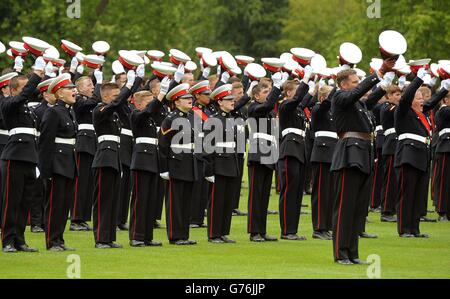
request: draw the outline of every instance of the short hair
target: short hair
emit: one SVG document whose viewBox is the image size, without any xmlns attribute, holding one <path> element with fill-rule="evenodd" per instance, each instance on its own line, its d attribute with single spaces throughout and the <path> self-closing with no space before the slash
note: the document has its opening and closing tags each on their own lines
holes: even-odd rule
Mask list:
<svg viewBox="0 0 450 299">
<path fill-rule="evenodd" d="M 419 88 L 418 91 L 421 92 L 423 97 L 430 97 L 432 93 L 431 92 L 430 88 L 426 87 L 427 86 L 423 86 Z"/>
<path fill-rule="evenodd" d="M 104 83 L 106 84 L 102 84 L 100 91 L 102 96 L 104 92 L 106 92 L 116 89 L 120 89 L 118 85 L 115 83 Z"/>
<path fill-rule="evenodd" d="M 347 69 L 349 70 L 344 70 L 338 73 L 337 76 L 336 81 L 339 87 L 341 87 L 341 83 L 344 81 L 348 80 L 351 75 L 357 75 L 357 72 L 353 69 Z"/>
<path fill-rule="evenodd" d="M 392 85 L 388 87 L 387 91 L 387 95 L 391 95 L 398 92 L 399 93 L 401 93 L 401 90 L 399 86 L 395 85 Z"/>
<path fill-rule="evenodd" d="M 318 98 L 320 99 L 324 98 L 324 97 L 329 95 L 333 89 L 333 87 L 326 85 L 321 87 L 318 90 Z"/>
<path fill-rule="evenodd" d="M 259 95 L 262 90 L 268 88 L 270 88 L 270 82 L 261 80 L 258 85 L 255 86 L 252 92 L 253 94 L 253 96 Z"/>
<path fill-rule="evenodd" d="M 229 79 L 229 83 L 231 84 L 235 83 L 240 82 L 240 79 L 238 78 L 239 77 L 233 76 Z"/>
<path fill-rule="evenodd" d="M 260 79 L 260 83 L 268 84 L 267 85 L 267 87 L 270 87 L 272 84 L 272 80 L 269 78 L 264 77 Z"/>
<path fill-rule="evenodd" d="M 28 79 L 27 77 L 23 75 L 19 75 L 19 76 L 14 77 L 10 80 L 9 85 L 10 88 L 16 90 L 19 86 L 19 81 L 29 80 Z"/>
<path fill-rule="evenodd" d="M 297 81 L 293 80 L 289 80 L 284 83 L 283 90 L 287 92 L 287 91 L 291 91 L 296 89 L 298 87 L 299 83 Z"/>
<path fill-rule="evenodd" d="M 158 80 L 154 80 L 150 81 L 149 85 L 150 91 L 154 88 L 155 88 L 157 84 L 160 84 L 160 81 Z"/>
<path fill-rule="evenodd" d="M 80 88 L 84 81 L 90 80 L 92 83 L 92 79 L 90 77 L 86 76 L 83 76 L 79 78 L 75 81 L 76 88 L 79 89 L 80 89 Z"/>
<path fill-rule="evenodd" d="M 239 81 L 240 82 L 236 82 L 232 83 L 232 89 L 234 90 L 242 88 L 242 89 L 244 88 L 243 84 Z"/>
<path fill-rule="evenodd" d="M 143 100 L 143 98 L 148 97 L 153 97 L 153 95 L 150 91 L 144 90 L 145 91 L 140 91 L 135 93 L 133 96 L 135 102 L 139 102 Z"/>
</svg>

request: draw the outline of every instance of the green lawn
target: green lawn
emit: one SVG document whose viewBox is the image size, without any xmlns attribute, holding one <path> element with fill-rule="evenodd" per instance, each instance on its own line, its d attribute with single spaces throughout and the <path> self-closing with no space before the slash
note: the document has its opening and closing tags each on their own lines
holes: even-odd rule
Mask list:
<svg viewBox="0 0 450 299">
<path fill-rule="evenodd" d="M 205 228 L 191 230 L 192 239 L 200 242 L 197 246 L 177 246 L 168 244 L 165 229 L 155 230 L 155 240 L 163 240 L 163 248 L 132 248 L 128 246 L 128 232 L 118 232 L 118 242 L 124 245 L 125 249 L 107 250 L 94 249 L 93 232 L 65 232 L 66 244 L 76 248 L 81 260 L 81 278 L 366 278 L 367 266 L 343 266 L 333 263 L 331 241 L 312 240 L 311 215 L 301 215 L 300 233 L 307 236 L 308 240 L 303 242 L 283 241 L 264 243 L 250 243 L 246 231 L 246 217 L 233 217 L 231 238 L 237 240 L 237 244 L 212 244 L 207 242 Z M 378 254 L 381 258 L 381 278 L 450 278 L 450 223 L 421 223 L 421 230 L 431 235 L 431 239 L 400 239 L 396 233 L 396 224 L 379 222 L 379 214 L 372 214 L 366 231 L 378 234 L 380 238 L 371 240 L 360 240 L 360 257 L 365 259 L 369 254 Z M 0 278 L 65 278 L 69 263 L 65 260 L 70 253 L 52 253 L 45 250 L 44 234 L 30 234 L 27 229 L 27 243 L 40 249 L 40 254 L 0 254 Z M 268 215 L 268 233 L 280 236 L 278 215 Z M 269 209 L 277 210 L 277 197 L 273 191 Z M 241 209 L 246 211 L 247 189 L 243 189 Z M 303 201 L 310 206 L 310 197 L 306 196 Z M 304 208 L 307 212 L 311 208 Z"/>
</svg>

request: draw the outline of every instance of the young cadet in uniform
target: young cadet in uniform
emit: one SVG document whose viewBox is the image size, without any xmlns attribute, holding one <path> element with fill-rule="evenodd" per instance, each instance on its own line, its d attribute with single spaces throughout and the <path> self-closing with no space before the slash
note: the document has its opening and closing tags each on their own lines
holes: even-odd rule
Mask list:
<svg viewBox="0 0 450 299">
<path fill-rule="evenodd" d="M 401 96 L 401 90 L 399 86 L 393 85 L 387 90 L 387 102 L 383 104 L 380 110 L 380 120 L 383 127 L 384 135 L 384 139 L 382 151 L 383 160 L 385 161 L 385 167 L 381 192 L 382 201 L 381 204 L 381 222 L 396 222 L 395 212 L 398 193 L 397 175 L 394 166 L 395 153 L 398 137 L 395 130 L 394 123 L 394 117 L 395 111 L 399 103 Z"/>
<path fill-rule="evenodd" d="M 275 163 L 278 159 L 277 142 L 276 138 L 271 134 L 273 120 L 275 116 L 273 110 L 278 99 L 281 93 L 281 88 L 284 79 L 282 73 L 279 72 L 272 75 L 273 85 L 272 91 L 268 84 L 260 82 L 253 92 L 253 100 L 248 108 L 248 116 L 253 120 L 250 124 L 250 145 L 248 157 L 249 192 L 248 209 L 248 225 L 247 230 L 250 235 L 250 240 L 256 242 L 275 241 L 278 239 L 266 234 L 267 212 L 270 196 L 273 172 L 275 167 Z"/>
<path fill-rule="evenodd" d="M 446 94 L 445 98 L 443 100 L 443 104 L 436 114 L 436 128 L 438 132 L 438 139 L 436 149 L 436 165 L 437 173 L 434 185 L 434 193 L 436 204 L 436 211 L 439 215 L 438 221 L 446 221 L 450 220 L 450 175 L 449 177 L 450 156 L 450 93 L 447 92 L 450 90 L 450 79 L 442 81 L 440 94 L 442 92 Z"/>
<path fill-rule="evenodd" d="M 52 251 L 71 251 L 73 249 L 66 246 L 63 236 L 70 208 L 72 207 L 75 182 L 75 178 L 78 174 L 75 156 L 75 139 L 77 126 L 72 106 L 75 102 L 76 94 L 76 90 L 70 79 L 70 74 L 64 74 L 54 79 L 49 87 L 50 92 L 54 94 L 56 98 L 56 103 L 53 107 L 49 107 L 45 112 L 41 122 L 41 133 L 39 139 L 39 168 L 42 180 L 46 180 L 47 191 L 48 195 L 45 211 L 46 229 L 46 249 Z"/>
<path fill-rule="evenodd" d="M 11 97 L 3 98 L 0 102 L 0 112 L 3 116 L 4 125 L 9 131 L 9 139 L 3 150 L 1 158 L 2 186 L 3 193 L 2 224 L 2 240 L 3 252 L 15 252 L 19 251 L 32 252 L 36 252 L 38 249 L 30 248 L 25 242 L 25 238 L 24 234 L 29 207 L 34 189 L 33 189 L 36 178 L 36 166 L 38 161 L 36 140 L 37 134 L 35 120 L 26 104 L 29 97 L 33 94 L 44 75 L 45 62 L 42 57 L 38 57 L 35 62 L 34 68 L 34 72 L 29 79 L 23 76 L 14 77 L 10 82 Z"/>
<path fill-rule="evenodd" d="M 233 209 L 233 199 L 229 194 L 237 194 L 237 189 L 240 189 L 240 172 L 238 160 L 237 145 L 239 143 L 238 136 L 237 124 L 232 114 L 235 107 L 234 97 L 232 94 L 232 84 L 226 84 L 214 90 L 210 97 L 217 103 L 218 108 L 218 112 L 211 117 L 206 123 L 209 129 L 214 128 L 221 131 L 222 137 L 220 140 L 214 140 L 214 144 L 209 145 L 214 149 L 211 155 L 212 171 L 213 176 L 207 179 L 212 181 L 211 195 L 207 207 L 207 214 L 208 230 L 207 228 L 208 241 L 214 243 L 236 243 L 227 237 L 230 233 L 232 213 Z M 244 136 L 240 136 L 242 144 L 246 144 Z M 209 85 L 209 81 L 203 83 Z"/>
<path fill-rule="evenodd" d="M 281 239 L 292 240 L 306 240 L 306 237 L 297 235 L 300 218 L 300 214 L 305 181 L 306 152 L 305 145 L 306 116 L 304 114 L 303 110 L 306 104 L 303 100 L 309 89 L 308 82 L 312 74 L 312 66 L 306 66 L 304 76 L 295 93 L 286 95 L 286 99 L 282 101 L 278 108 L 278 114 L 281 134 L 279 159 L 277 163 L 280 186 L 279 209 L 281 233 Z"/>
<path fill-rule="evenodd" d="M 311 132 L 314 137 L 314 141 L 311 158 L 313 185 L 311 198 L 313 233 L 312 237 L 316 239 L 331 240 L 332 221 L 333 195 L 333 180 L 330 170 L 333 154 L 338 138 L 330 110 L 331 106 L 331 100 L 336 90 L 337 89 L 326 85 L 319 88 L 318 93 L 319 102 L 312 108 L 311 115 Z"/>
<path fill-rule="evenodd" d="M 162 101 L 167 91 L 163 90 L 157 98 L 153 96 L 151 92 L 147 91 L 141 91 L 134 94 L 134 101 L 136 108 L 131 115 L 131 122 L 135 144 L 133 151 L 131 164 L 132 188 L 132 194 L 130 206 L 130 228 L 129 232 L 130 246 L 134 247 L 155 246 L 161 246 L 162 243 L 153 241 L 153 227 L 156 216 L 158 184 L 159 174 L 157 145 L 158 147 L 157 128 L 153 118 L 159 114 L 162 107 Z M 169 87 L 169 78 L 164 78 L 167 82 L 161 85 Z"/>
<path fill-rule="evenodd" d="M 118 113 L 122 106 L 127 105 L 127 101 L 132 92 L 140 83 L 134 71 L 127 72 L 127 82 L 121 91 L 116 84 L 112 83 L 103 84 L 101 88 L 101 96 L 102 102 L 93 110 L 93 122 L 98 142 L 97 150 L 92 165 L 94 169 L 95 184 L 94 189 L 93 220 L 94 229 L 95 247 L 100 249 L 111 248 L 121 248 L 121 245 L 114 243 L 116 239 L 117 213 L 117 206 L 119 202 L 121 164 L 119 152 L 120 136 L 120 122 Z"/>
<path fill-rule="evenodd" d="M 369 90 L 379 82 L 381 77 L 394 66 L 396 60 L 392 59 L 384 62 L 380 71 L 359 83 L 359 79 L 355 71 L 351 69 L 340 72 L 337 77 L 337 82 L 340 89 L 334 95 L 332 101 L 332 111 L 339 139 L 335 149 L 330 170 L 334 172 L 335 180 L 334 195 L 335 193 L 333 219 L 333 252 L 335 261 L 341 264 L 347 265 L 364 263 L 358 257 L 358 243 L 359 233 L 363 231 L 370 195 L 371 151 L 372 134 L 373 130 L 367 108 L 360 100 Z"/>
<path fill-rule="evenodd" d="M 70 230 L 77 231 L 87 231 L 91 230 L 87 222 L 91 220 L 92 208 L 92 197 L 94 186 L 94 180 L 92 164 L 96 150 L 97 141 L 92 119 L 93 111 L 100 100 L 100 90 L 103 79 L 102 72 L 98 69 L 94 71 L 96 82 L 95 88 L 91 78 L 86 76 L 78 78 L 75 83 L 77 87 L 78 93 L 73 109 L 78 123 L 78 130 L 76 140 L 76 159 L 79 175 L 75 180 L 75 188 L 73 206 L 71 210 L 71 223 Z"/>
<path fill-rule="evenodd" d="M 193 182 L 198 179 L 197 161 L 194 152 L 193 120 L 188 118 L 189 111 L 192 109 L 193 96 L 189 94 L 189 84 L 180 84 L 171 90 L 166 97 L 175 104 L 175 108 L 162 123 L 159 137 L 160 159 L 160 176 L 166 180 L 168 185 L 165 199 L 166 221 L 167 233 L 170 244 L 181 245 L 193 245 L 198 242 L 189 240 L 189 233 L 190 211 L 192 196 Z"/>
<path fill-rule="evenodd" d="M 191 204 L 190 228 L 207 227 L 204 223 L 205 212 L 211 187 L 211 183 L 205 180 L 206 167 L 210 167 L 204 157 L 204 153 L 197 153 L 197 165 L 199 172 L 198 180 L 195 181 L 193 187 L 193 192 Z M 212 114 L 216 113 L 216 109 L 212 103 L 210 103 L 210 97 L 211 91 L 208 80 L 203 80 L 196 84 L 190 88 L 190 94 L 195 97 L 194 105 L 191 112 L 192 116 L 195 120 L 194 124 L 199 126 L 195 128 L 195 132 L 198 132 L 198 137 L 196 141 L 198 145 L 202 144 L 204 134 L 203 129 L 203 125 Z"/>
<path fill-rule="evenodd" d="M 394 166 L 399 169 L 399 200 L 397 208 L 397 226 L 400 237 L 428 237 L 428 235 L 420 233 L 419 227 L 422 208 L 428 194 L 428 177 L 427 172 L 429 167 L 430 155 L 430 141 L 431 127 L 423 112 L 423 98 L 422 93 L 418 90 L 423 83 L 422 79 L 427 72 L 423 68 L 418 71 L 417 76 L 411 83 L 405 91 L 395 112 L 395 128 L 398 135 L 398 142 L 396 150 Z"/>
</svg>

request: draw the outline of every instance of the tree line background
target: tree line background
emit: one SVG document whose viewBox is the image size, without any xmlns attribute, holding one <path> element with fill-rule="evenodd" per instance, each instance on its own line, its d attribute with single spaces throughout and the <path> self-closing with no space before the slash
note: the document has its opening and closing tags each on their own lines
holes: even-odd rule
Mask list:
<svg viewBox="0 0 450 299">
<path fill-rule="evenodd" d="M 363 50 L 363 60 L 358 67 L 367 70 L 371 57 L 379 57 L 378 36 L 383 30 L 392 29 L 402 32 L 408 41 L 407 59 L 431 58 L 435 61 L 439 59 L 450 59 L 450 15 L 448 11 L 448 0 L 381 0 L 381 18 L 368 18 L 367 13 L 368 4 L 366 0 L 135 0 L 131 1 L 111 0 L 81 0 L 81 19 L 67 18 L 66 11 L 70 3 L 64 0 L 1 0 L 0 5 L 0 39 L 5 45 L 12 40 L 21 40 L 21 36 L 32 36 L 45 40 L 59 49 L 61 39 L 68 39 L 82 46 L 86 55 L 92 52 L 91 43 L 97 40 L 107 40 L 111 46 L 110 56 L 117 57 L 117 51 L 121 49 L 150 50 L 157 49 L 167 52 L 171 48 L 179 48 L 193 57 L 197 46 L 209 47 L 215 50 L 226 50 L 235 55 L 241 54 L 253 56 L 257 58 L 277 56 L 293 47 L 308 47 L 323 55 L 331 67 L 336 66 L 339 45 L 346 41 L 356 43 Z M 5 52 L 0 57 L 0 68 L 11 66 Z"/>
</svg>

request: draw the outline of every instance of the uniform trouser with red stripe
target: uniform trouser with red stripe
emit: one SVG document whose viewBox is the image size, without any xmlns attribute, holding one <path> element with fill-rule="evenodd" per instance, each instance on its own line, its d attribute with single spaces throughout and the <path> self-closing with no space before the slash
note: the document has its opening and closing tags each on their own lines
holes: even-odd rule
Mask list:
<svg viewBox="0 0 450 299">
<path fill-rule="evenodd" d="M 394 167 L 394 155 L 387 155 L 383 157 L 385 164 L 385 169 L 383 179 L 383 183 L 381 191 L 382 201 L 381 206 L 382 210 L 381 211 L 382 215 L 390 216 L 395 215 L 396 211 L 396 207 L 398 196 L 398 183 L 397 179 L 396 170 Z"/>
<path fill-rule="evenodd" d="M 30 210 L 30 226 L 36 226 L 44 228 L 45 218 L 44 213 L 46 202 L 46 194 L 43 180 L 37 179 L 34 184 L 32 199 Z"/>
<path fill-rule="evenodd" d="M 79 177 L 75 179 L 75 190 L 74 195 L 73 206 L 71 210 L 71 218 L 72 222 L 86 222 L 91 220 L 92 210 L 93 195 L 94 183 L 94 173 L 91 167 L 94 156 L 80 151 L 77 155 L 77 163 L 79 171 Z"/>
<path fill-rule="evenodd" d="M 3 214 L 2 211 L 3 201 L 3 197 L 2 184 L 0 183 L 0 226 L 1 228 Z M 0 157 L 2 153 L 4 148 L 5 144 L 0 144 Z M 2 173 L 0 170 L 0 182 L 3 182 L 2 181 Z"/>
<path fill-rule="evenodd" d="M 46 230 L 45 228 L 46 236 L 46 245 L 47 249 L 56 246 L 64 245 L 64 240 L 63 236 L 70 210 L 73 204 L 74 184 L 74 179 L 69 178 L 55 174 L 54 174 L 51 180 L 47 180 L 48 198 L 45 209 Z"/>
<path fill-rule="evenodd" d="M 424 191 L 425 193 L 426 194 L 422 195 L 421 208 L 420 206 L 421 213 L 421 217 L 426 217 L 428 212 L 428 205 L 429 187 L 431 179 L 431 175 L 430 166 L 429 168 L 428 166 L 427 171 L 424 175 L 426 176 L 426 184 L 427 186 Z"/>
<path fill-rule="evenodd" d="M 431 199 L 434 207 L 438 206 L 437 205 L 437 196 L 435 196 L 434 191 L 435 191 L 435 187 L 434 187 L 437 174 L 437 165 L 438 153 L 436 153 L 436 148 L 437 147 L 433 146 L 431 148 L 431 158 L 430 173 L 431 179 L 430 177 L 431 183 Z"/>
<path fill-rule="evenodd" d="M 2 218 L 2 243 L 3 247 L 10 245 L 19 246 L 25 244 L 25 240 L 24 233 L 29 210 L 32 200 L 33 189 L 36 178 L 36 165 L 32 163 L 12 160 L 1 160 L 2 185 L 3 195 Z"/>
<path fill-rule="evenodd" d="M 436 205 L 436 209 L 437 213 L 441 216 L 447 215 L 447 217 L 450 217 L 450 153 L 437 153 L 435 163 L 437 168 L 434 187 L 434 193 Z"/>
<path fill-rule="evenodd" d="M 230 177 L 218 175 L 215 175 L 215 182 L 211 188 L 211 195 L 207 205 L 207 220 L 208 226 L 207 230 L 208 238 L 217 238 L 223 236 L 229 235 L 230 231 L 233 207 L 233 198 L 230 196 L 235 193 L 238 185 L 237 182 L 240 182 L 240 177 Z"/>
<path fill-rule="evenodd" d="M 161 220 L 165 193 L 166 193 L 166 181 L 160 177 L 158 177 L 157 180 L 157 184 L 156 203 L 156 220 Z"/>
<path fill-rule="evenodd" d="M 293 234 L 297 234 L 300 218 L 300 214 L 304 188 L 305 180 L 305 165 L 297 159 L 293 157 L 288 156 L 283 159 L 278 161 L 277 166 L 280 185 L 279 210 L 281 233 L 284 235 Z"/>
<path fill-rule="evenodd" d="M 113 168 L 109 167 L 104 167 L 100 168 L 95 168 L 94 171 L 95 183 L 94 187 L 93 220 L 93 229 L 95 241 L 97 243 L 110 243 L 116 241 L 117 211 L 117 207 L 119 202 L 120 182 L 120 172 Z"/>
<path fill-rule="evenodd" d="M 424 200 L 428 195 L 427 188 L 428 190 L 428 179 L 427 172 L 423 172 L 407 164 L 404 164 L 399 167 L 399 199 L 397 207 L 397 225 L 399 234 L 420 234 L 419 224 Z"/>
<path fill-rule="evenodd" d="M 202 177 L 198 180 L 193 182 L 192 199 L 190 209 L 191 209 L 190 214 L 190 223 L 193 224 L 201 225 L 204 223 L 205 211 L 207 205 L 210 189 L 211 184 Z"/>
<path fill-rule="evenodd" d="M 362 172 L 356 167 L 342 169 L 333 173 L 335 185 L 334 190 L 333 227 L 333 252 L 335 260 L 350 259 L 356 259 L 359 257 L 358 248 L 358 241 L 359 233 L 363 230 L 367 209 L 367 204 L 370 197 L 370 183 L 371 176 Z"/>
<path fill-rule="evenodd" d="M 129 236 L 130 240 L 147 241 L 153 241 L 153 225 L 156 217 L 157 183 L 160 174 L 144 171 L 137 170 L 132 172 L 132 181 L 133 183 L 131 200 L 130 205 L 130 225 Z"/>
<path fill-rule="evenodd" d="M 120 192 L 119 203 L 117 207 L 117 225 L 123 224 L 127 223 L 128 218 L 130 201 L 131 195 L 131 182 L 130 169 L 128 165 L 122 164 L 122 173 L 120 179 Z"/>
<path fill-rule="evenodd" d="M 331 231 L 332 229 L 333 194 L 334 194 L 332 177 L 332 173 L 330 171 L 331 163 L 320 163 L 312 162 L 313 185 L 311 198 L 312 206 L 312 223 L 314 231 Z"/>
<path fill-rule="evenodd" d="M 376 149 L 375 156 L 375 161 L 372 173 L 371 193 L 370 202 L 370 208 L 375 209 L 380 207 L 382 199 L 381 192 L 383 181 L 384 162 L 382 154 L 382 149 Z"/>
<path fill-rule="evenodd" d="M 238 155 L 238 165 L 240 173 L 239 179 L 235 181 L 236 185 L 233 190 L 234 190 L 234 192 L 232 197 L 233 201 L 233 210 L 235 209 L 239 209 L 239 205 L 241 193 L 241 189 L 242 181 L 243 177 L 244 167 L 245 160 L 243 155 L 239 154 Z"/>
<path fill-rule="evenodd" d="M 193 182 L 190 182 L 171 178 L 167 183 L 167 192 L 165 198 L 166 221 L 167 233 L 169 241 L 185 240 L 189 239 L 190 210 L 192 198 Z"/>
<path fill-rule="evenodd" d="M 248 233 L 253 234 L 266 234 L 267 216 L 267 212 L 269 203 L 273 172 L 274 170 L 263 164 L 253 163 L 248 167 L 249 185 L 248 216 L 247 220 L 248 228 Z"/>
</svg>

